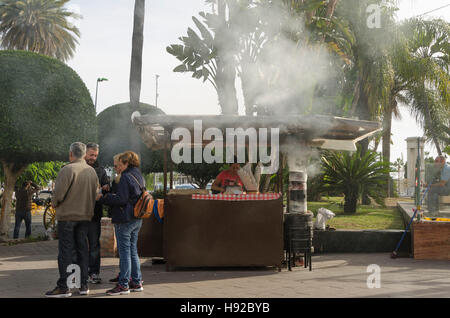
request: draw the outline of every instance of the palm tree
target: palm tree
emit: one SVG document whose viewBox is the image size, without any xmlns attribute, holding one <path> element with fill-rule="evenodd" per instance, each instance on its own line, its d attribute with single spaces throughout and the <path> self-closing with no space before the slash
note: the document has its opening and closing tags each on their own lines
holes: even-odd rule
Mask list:
<svg viewBox="0 0 450 318">
<path fill-rule="evenodd" d="M 412 19 L 405 22 L 403 29 L 407 39 L 406 46 L 407 54 L 402 55 L 404 60 L 399 70 L 399 74 L 403 80 L 405 88 L 404 93 L 410 105 L 412 114 L 416 117 L 417 122 L 424 128 L 425 132 L 433 141 L 440 156 L 441 154 L 441 140 L 448 140 L 449 132 L 450 102 L 449 96 L 450 76 L 449 70 L 450 60 L 450 23 L 439 19 L 432 20 Z"/>
<path fill-rule="evenodd" d="M 233 17 L 233 12 L 232 7 L 224 0 L 209 0 L 208 3 L 217 5 L 217 12 L 210 13 L 200 12 L 199 14 L 203 19 L 203 23 L 195 17 L 191 17 L 200 32 L 199 34 L 189 27 L 187 31 L 187 36 L 179 37 L 183 44 L 172 44 L 166 48 L 167 52 L 175 57 L 183 63 L 175 68 L 173 72 L 192 72 L 192 77 L 199 79 L 208 80 L 216 90 L 222 114 L 238 114 L 238 105 L 237 94 L 235 86 L 236 72 L 236 64 L 234 55 L 236 50 L 237 39 L 232 34 L 230 21 Z M 226 11 L 227 8 L 231 11 L 227 19 L 226 15 Z"/>
<path fill-rule="evenodd" d="M 450 112 L 448 100 L 448 88 L 445 84 L 449 82 L 448 66 L 450 54 L 448 47 L 449 25 L 445 21 L 439 20 L 426 21 L 418 19 L 412 19 L 405 22 L 396 29 L 396 44 L 390 54 L 390 58 L 395 74 L 394 81 L 389 94 L 390 102 L 384 110 L 383 117 L 383 156 L 386 161 L 390 159 L 391 131 L 392 115 L 398 118 L 400 114 L 397 106 L 401 103 L 409 106 L 410 110 L 416 117 L 418 123 L 425 128 L 426 132 L 433 140 L 439 153 L 441 153 L 439 139 L 445 140 L 449 125 Z"/>
<path fill-rule="evenodd" d="M 129 83 L 131 112 L 139 110 L 142 75 L 142 63 L 144 31 L 145 5 L 145 0 L 135 0 L 134 15 L 134 22 L 132 40 L 132 53 L 131 58 L 130 79 Z M 130 142 L 132 150 L 140 154 L 140 142 L 135 138 L 131 138 Z"/>
<path fill-rule="evenodd" d="M 4 0 L 0 2 L 0 25 L 1 47 L 5 49 L 27 50 L 56 58 L 62 61 L 66 61 L 73 57 L 80 33 L 79 29 L 70 23 L 68 18 L 77 19 L 82 17 L 75 13 L 69 11 L 64 7 L 69 0 Z"/>
<path fill-rule="evenodd" d="M 368 150 L 362 155 L 362 147 L 358 145 L 358 150 L 352 154 L 345 152 L 326 152 L 322 159 L 324 189 L 340 192 L 344 194 L 344 213 L 352 214 L 356 212 L 357 204 L 364 191 L 378 203 L 384 206 L 385 191 L 384 186 L 386 182 L 385 175 L 389 170 L 388 163 L 377 160 L 378 154 L 372 150 Z"/>
<path fill-rule="evenodd" d="M 394 18 L 394 9 L 392 5 L 396 1 L 390 0 L 384 4 L 382 0 L 347 0 L 338 2 L 335 12 L 338 40 L 338 44 L 342 52 L 351 61 L 345 69 L 343 94 L 350 97 L 350 103 L 346 97 L 345 102 L 350 104 L 346 115 L 357 116 L 363 120 L 381 120 L 383 112 L 390 103 L 390 91 L 394 81 L 394 71 L 389 55 L 391 43 L 385 40 L 391 38 L 392 27 L 395 23 Z M 382 20 L 382 28 L 368 28 L 366 9 L 371 4 L 378 4 Z M 368 148 L 369 139 L 359 142 L 362 146 L 362 155 Z"/>
</svg>

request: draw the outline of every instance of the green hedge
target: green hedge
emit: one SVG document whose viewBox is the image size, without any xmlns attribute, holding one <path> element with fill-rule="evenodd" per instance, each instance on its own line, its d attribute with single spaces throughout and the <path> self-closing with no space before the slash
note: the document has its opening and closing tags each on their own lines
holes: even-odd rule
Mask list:
<svg viewBox="0 0 450 318">
<path fill-rule="evenodd" d="M 87 142 L 96 140 L 96 121 L 94 105 L 88 90 L 78 74 L 65 64 L 55 59 L 43 55 L 25 51 L 15 51 L 7 50 L 0 53 L 0 158 L 9 162 L 22 162 L 26 163 L 38 161 L 67 160 L 69 147 L 72 142 L 77 141 Z"/>
</svg>

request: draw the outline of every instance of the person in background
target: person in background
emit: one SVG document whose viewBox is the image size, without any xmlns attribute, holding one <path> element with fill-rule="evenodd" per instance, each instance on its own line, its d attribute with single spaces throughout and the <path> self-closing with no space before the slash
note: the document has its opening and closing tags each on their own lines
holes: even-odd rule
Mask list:
<svg viewBox="0 0 450 318">
<path fill-rule="evenodd" d="M 140 268 L 140 262 L 137 249 L 137 244 L 139 232 L 142 225 L 142 219 L 138 219 L 134 218 L 134 207 L 138 200 L 141 194 L 141 187 L 145 187 L 145 181 L 139 169 L 140 163 L 138 155 L 130 150 L 119 155 L 117 168 L 116 171 L 121 174 L 120 180 L 117 189 L 117 193 L 97 194 L 97 200 L 101 203 L 111 206 L 112 222 L 114 224 L 119 254 L 119 265 L 120 269 L 119 280 L 116 287 L 107 291 L 107 295 L 118 295 L 129 294 L 131 291 L 138 292 L 143 290 L 142 281 L 142 274 Z"/>
<path fill-rule="evenodd" d="M 88 282 L 91 283 L 97 284 L 101 283 L 100 272 L 100 266 L 101 260 L 100 249 L 101 219 L 103 215 L 103 205 L 98 202 L 96 202 L 94 210 L 94 215 L 89 225 L 88 237 L 89 251 L 89 263 L 88 276 L 89 274 Z M 102 191 L 107 192 L 109 191 L 109 183 L 110 181 L 105 169 L 99 165 L 97 159 L 99 152 L 99 145 L 91 142 L 86 144 L 86 154 L 85 159 L 88 165 L 94 168 L 97 174 L 100 185 L 102 187 Z"/>
<path fill-rule="evenodd" d="M 86 145 L 80 142 L 76 142 L 70 145 L 69 156 L 70 163 L 63 167 L 58 174 L 52 196 L 52 205 L 56 210 L 58 241 L 58 260 L 59 278 L 57 282 L 57 287 L 45 294 L 46 297 L 59 298 L 72 296 L 71 290 L 67 285 L 67 278 L 71 274 L 67 272 L 68 266 L 72 264 L 73 250 L 76 249 L 77 259 L 77 263 L 80 268 L 81 274 L 81 285 L 79 291 L 81 296 L 89 294 L 88 281 L 88 275 L 89 253 L 87 239 L 89 228 L 89 224 L 93 216 L 97 190 L 100 189 L 97 175 L 94 169 L 86 163 L 84 159 L 86 152 Z"/>
<path fill-rule="evenodd" d="M 244 187 L 243 183 L 240 178 L 237 172 L 240 168 L 240 164 L 238 162 L 236 157 L 234 157 L 234 161 L 228 169 L 221 172 L 219 174 L 214 181 L 211 188 L 213 194 L 224 193 L 227 189 L 227 187 L 240 187 L 241 191 L 243 191 Z"/>
<path fill-rule="evenodd" d="M 445 156 L 437 156 L 435 159 L 435 165 L 440 172 L 440 177 L 439 182 L 432 183 L 428 192 L 427 202 L 428 210 L 431 216 L 439 216 L 439 196 L 444 196 L 450 194 L 450 166 L 446 162 Z M 425 184 L 426 188 L 429 185 Z"/>
<path fill-rule="evenodd" d="M 32 198 L 33 194 L 38 192 L 41 189 L 38 185 L 31 181 L 23 182 L 22 187 L 16 191 L 16 201 L 15 224 L 13 238 L 18 240 L 22 220 L 24 220 L 26 228 L 25 237 L 26 238 L 30 237 L 31 233 L 31 226 L 32 218 L 31 214 L 32 204 Z"/>
</svg>

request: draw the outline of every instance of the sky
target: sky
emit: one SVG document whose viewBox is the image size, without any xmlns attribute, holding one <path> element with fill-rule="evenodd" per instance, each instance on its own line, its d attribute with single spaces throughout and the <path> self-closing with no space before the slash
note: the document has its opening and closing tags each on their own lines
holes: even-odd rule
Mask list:
<svg viewBox="0 0 450 318">
<path fill-rule="evenodd" d="M 185 35 L 188 27 L 194 27 L 192 16 L 198 16 L 198 12 L 211 10 L 203 0 L 178 0 L 162 1 L 146 1 L 141 98 L 141 102 L 155 105 L 156 93 L 156 75 L 159 75 L 158 84 L 158 107 L 168 114 L 219 114 L 220 110 L 214 88 L 207 82 L 192 78 L 190 74 L 176 73 L 172 71 L 179 63 L 177 59 L 166 52 L 166 47 L 171 44 L 180 44 L 178 38 Z M 84 17 L 74 22 L 80 28 L 81 36 L 74 57 L 67 64 L 75 70 L 84 81 L 90 92 L 93 100 L 95 100 L 97 78 L 104 77 L 109 80 L 99 83 L 97 98 L 97 113 L 113 105 L 129 101 L 129 79 L 133 22 L 134 0 L 71 0 L 68 8 Z M 401 106 L 402 120 L 393 119 L 393 144 L 391 148 L 391 162 L 402 156 L 406 161 L 406 137 L 422 136 L 423 132 L 408 112 L 406 107 Z M 450 0 L 399 0 L 397 16 L 399 20 L 422 14 L 449 4 Z M 425 15 L 427 18 L 438 17 L 450 20 L 450 6 Z M 424 150 L 432 155 L 436 154 L 433 144 L 427 144 Z M 241 95 L 239 96 L 240 106 L 239 113 L 244 114 Z"/>
</svg>

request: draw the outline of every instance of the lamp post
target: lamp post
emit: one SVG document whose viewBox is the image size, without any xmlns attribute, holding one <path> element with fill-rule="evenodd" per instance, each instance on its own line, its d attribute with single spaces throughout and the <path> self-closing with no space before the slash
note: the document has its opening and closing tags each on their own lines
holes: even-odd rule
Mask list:
<svg viewBox="0 0 450 318">
<path fill-rule="evenodd" d="M 158 90 L 158 80 L 160 76 L 161 75 L 156 74 L 155 76 L 156 80 L 156 89 L 155 102 L 155 106 L 157 109 L 158 105 L 158 95 L 159 97 Z"/>
<path fill-rule="evenodd" d="M 416 174 L 415 191 L 415 204 L 416 206 L 420 204 L 421 188 L 421 166 L 420 147 L 420 142 L 421 138 L 419 137 L 418 136 L 417 142 L 418 152 L 416 160 L 416 166 L 415 170 Z"/>
<path fill-rule="evenodd" d="M 97 102 L 98 88 L 98 84 L 99 82 L 108 81 L 108 79 L 104 78 L 99 78 L 97 79 L 96 88 L 95 103 L 95 110 L 96 112 Z"/>
</svg>

